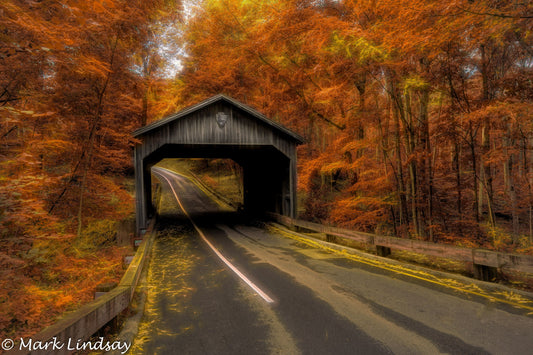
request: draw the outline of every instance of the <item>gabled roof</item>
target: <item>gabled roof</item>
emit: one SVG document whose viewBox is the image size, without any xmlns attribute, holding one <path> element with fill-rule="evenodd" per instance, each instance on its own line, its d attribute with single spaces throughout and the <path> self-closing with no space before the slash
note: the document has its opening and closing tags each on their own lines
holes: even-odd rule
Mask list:
<svg viewBox="0 0 533 355">
<path fill-rule="evenodd" d="M 138 137 L 153 130 L 163 126 L 188 115 L 195 111 L 199 110 L 216 103 L 222 101 L 226 102 L 234 106 L 247 113 L 252 117 L 262 122 L 287 135 L 301 145 L 304 141 L 303 137 L 278 123 L 273 121 L 258 111 L 236 100 L 222 94 L 218 94 L 197 104 L 184 109 L 176 113 L 162 119 L 140 128 L 133 132 L 133 137 Z"/>
</svg>

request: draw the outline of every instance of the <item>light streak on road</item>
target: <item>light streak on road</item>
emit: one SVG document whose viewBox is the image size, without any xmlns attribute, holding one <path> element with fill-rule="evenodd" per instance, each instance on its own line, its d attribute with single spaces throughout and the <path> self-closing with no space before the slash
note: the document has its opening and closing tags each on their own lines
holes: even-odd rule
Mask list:
<svg viewBox="0 0 533 355">
<path fill-rule="evenodd" d="M 227 266 L 253 290 L 264 300 L 268 303 L 274 303 L 274 300 L 250 280 L 221 253 L 207 238 L 203 232 L 196 224 L 190 216 L 183 205 L 178 196 L 171 182 L 168 177 L 164 175 L 162 171 L 158 170 L 153 170 L 153 172 L 160 176 L 167 181 L 175 198 L 184 214 L 185 214 L 201 237 L 202 239 L 213 251 Z"/>
</svg>

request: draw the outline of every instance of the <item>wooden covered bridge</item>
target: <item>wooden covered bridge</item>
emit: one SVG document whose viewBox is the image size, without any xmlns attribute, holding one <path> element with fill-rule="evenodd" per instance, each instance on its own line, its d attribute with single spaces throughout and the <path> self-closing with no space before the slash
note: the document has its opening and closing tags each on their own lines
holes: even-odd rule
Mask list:
<svg viewBox="0 0 533 355">
<path fill-rule="evenodd" d="M 296 211 L 296 146 L 304 141 L 302 137 L 268 118 L 252 108 L 224 95 L 217 95 L 198 104 L 141 128 L 134 132 L 133 136 L 141 141 L 135 148 L 136 219 L 138 233 L 146 228 L 149 214 L 152 210 L 151 201 L 151 167 L 165 158 L 225 158 L 232 159 L 243 168 L 244 209 L 253 213 L 274 212 L 291 217 L 295 217 Z"/>
</svg>

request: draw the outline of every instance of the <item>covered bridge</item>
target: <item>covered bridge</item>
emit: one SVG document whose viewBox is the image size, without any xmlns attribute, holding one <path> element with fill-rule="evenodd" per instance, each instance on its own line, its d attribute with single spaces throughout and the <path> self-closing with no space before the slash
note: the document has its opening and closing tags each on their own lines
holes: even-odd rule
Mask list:
<svg viewBox="0 0 533 355">
<path fill-rule="evenodd" d="M 164 158 L 225 158 L 232 159 L 243 168 L 244 209 L 250 212 L 257 213 L 269 211 L 292 217 L 296 215 L 296 146 L 304 141 L 302 137 L 268 118 L 252 108 L 224 95 L 217 95 L 200 103 L 137 130 L 132 134 L 142 142 L 136 145 L 134 155 L 136 194 L 136 219 L 138 232 L 147 227 L 148 215 L 151 211 L 151 167 Z"/>
</svg>

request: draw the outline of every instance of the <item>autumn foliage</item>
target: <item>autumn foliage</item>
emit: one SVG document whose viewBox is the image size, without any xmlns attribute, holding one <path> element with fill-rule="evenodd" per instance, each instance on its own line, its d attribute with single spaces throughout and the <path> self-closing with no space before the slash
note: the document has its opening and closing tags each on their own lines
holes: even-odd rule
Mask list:
<svg viewBox="0 0 533 355">
<path fill-rule="evenodd" d="M 0 266 L 0 336 L 27 335 L 52 322 L 63 311 L 70 310 L 91 299 L 97 283 L 119 279 L 122 272 L 122 250 L 105 240 L 96 240 L 90 235 L 112 235 L 117 221 L 132 213 L 133 200 L 124 183 L 131 172 L 131 132 L 144 123 L 149 112 L 145 103 L 150 97 L 150 87 L 156 86 L 159 58 L 153 43 L 159 25 L 171 18 L 177 3 L 164 1 L 99 0 L 37 1 L 12 0 L 0 2 Z"/>
<path fill-rule="evenodd" d="M 53 316 L 86 300 L 95 282 L 119 278 L 120 251 L 108 244 L 90 245 L 91 233 L 112 230 L 112 222 L 132 213 L 132 198 L 125 187 L 125 176 L 131 174 L 132 131 L 156 118 L 221 92 L 248 104 L 306 137 L 306 144 L 299 148 L 299 187 L 303 198 L 301 217 L 384 234 L 504 250 L 530 252 L 533 239 L 533 51 L 532 5 L 528 1 L 340 0 L 212 0 L 180 2 L 168 0 L 14 0 L 0 2 L 0 327 L 2 334 L 26 334 L 51 321 Z M 182 68 L 171 81 L 168 68 L 179 58 Z"/>
<path fill-rule="evenodd" d="M 307 143 L 299 151 L 299 187 L 307 195 L 301 215 L 306 218 L 391 235 L 507 250 L 529 250 L 533 236 L 533 151 L 532 120 L 533 98 L 532 5 L 527 2 L 499 1 L 436 1 L 430 0 L 326 1 L 253 1 L 209 0 L 191 10 L 193 15 L 184 28 L 183 44 L 187 55 L 183 60 L 184 71 L 172 88 L 183 106 L 221 91 L 247 103 L 305 136 Z"/>
</svg>

